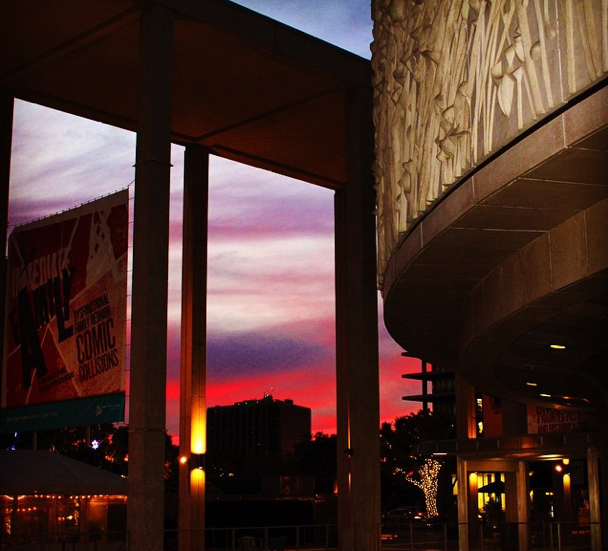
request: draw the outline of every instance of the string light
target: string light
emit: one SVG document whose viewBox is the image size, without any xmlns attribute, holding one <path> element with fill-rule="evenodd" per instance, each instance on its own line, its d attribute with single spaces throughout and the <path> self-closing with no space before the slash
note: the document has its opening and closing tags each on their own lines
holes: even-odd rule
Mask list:
<svg viewBox="0 0 608 551">
<path fill-rule="evenodd" d="M 425 496 L 425 503 L 428 516 L 432 517 L 438 515 L 437 505 L 436 501 L 438 485 L 438 477 L 441 466 L 440 462 L 429 457 L 425 462 L 418 470 L 420 480 L 414 479 L 412 476 L 413 473 L 406 473 L 397 467 L 396 471 L 405 474 L 405 479 L 409 482 L 420 488 L 423 492 Z"/>
</svg>

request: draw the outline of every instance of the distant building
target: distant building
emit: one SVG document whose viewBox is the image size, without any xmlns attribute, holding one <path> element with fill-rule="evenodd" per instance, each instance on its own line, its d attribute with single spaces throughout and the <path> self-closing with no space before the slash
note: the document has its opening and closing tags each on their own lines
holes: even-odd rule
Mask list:
<svg viewBox="0 0 608 551">
<path fill-rule="evenodd" d="M 311 431 L 311 408 L 295 405 L 292 400 L 278 400 L 268 395 L 261 399 L 255 399 L 238 402 L 231 406 L 216 406 L 208 409 L 207 420 L 207 443 L 208 453 L 213 456 L 249 458 L 257 458 L 268 456 L 284 458 L 293 451 L 296 444 L 310 437 Z"/>
<path fill-rule="evenodd" d="M 276 526 L 292 524 L 315 524 L 318 518 L 324 523 L 335 522 L 335 516 L 324 516 L 327 505 L 315 499 L 317 493 L 315 476 L 294 474 L 286 474 L 284 469 L 297 444 L 311 439 L 311 408 L 295 405 L 292 400 L 279 400 L 268 394 L 264 398 L 241 401 L 229 406 L 216 406 L 207 409 L 207 493 L 206 514 L 209 525 L 235 528 L 243 525 L 242 519 L 246 517 L 248 526 Z"/>
</svg>

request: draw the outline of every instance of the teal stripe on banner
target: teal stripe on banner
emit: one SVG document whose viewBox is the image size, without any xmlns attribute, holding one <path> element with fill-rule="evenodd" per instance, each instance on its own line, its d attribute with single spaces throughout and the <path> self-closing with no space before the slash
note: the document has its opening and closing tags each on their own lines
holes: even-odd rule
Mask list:
<svg viewBox="0 0 608 551">
<path fill-rule="evenodd" d="M 18 408 L 4 409 L 0 414 L 0 431 L 5 433 L 54 429 L 124 421 L 125 403 L 125 393 L 91 397 L 86 398 Z"/>
</svg>

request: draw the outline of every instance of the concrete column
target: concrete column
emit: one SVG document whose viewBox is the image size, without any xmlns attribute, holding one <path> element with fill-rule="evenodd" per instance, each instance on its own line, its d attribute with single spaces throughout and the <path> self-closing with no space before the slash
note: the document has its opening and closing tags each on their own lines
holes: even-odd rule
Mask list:
<svg viewBox="0 0 608 551">
<path fill-rule="evenodd" d="M 180 456 L 188 461 L 180 464 L 179 523 L 179 551 L 200 551 L 204 549 L 205 507 L 205 466 L 203 460 L 206 449 L 206 323 L 207 301 L 207 258 L 209 155 L 207 149 L 195 144 L 187 146 L 185 152 L 184 178 L 182 284 L 180 407 Z"/>
<path fill-rule="evenodd" d="M 142 11 L 140 26 L 139 79 L 139 108 L 136 157 L 133 256 L 129 423 L 129 494 L 128 509 L 129 549 L 136 551 L 163 551 L 164 497 L 164 474 L 166 425 L 167 301 L 171 121 L 171 84 L 173 57 L 173 13 L 157 4 L 147 4 Z"/>
<path fill-rule="evenodd" d="M 528 547 L 528 529 L 530 520 L 529 509 L 529 482 L 527 466 L 525 461 L 520 461 L 517 463 L 516 480 L 517 517 L 519 540 L 519 551 L 527 551 Z"/>
<path fill-rule="evenodd" d="M 600 465 L 599 468 L 599 480 L 604 481 L 600 485 L 600 499 L 599 516 L 601 528 L 601 539 L 604 543 L 608 542 L 608 424 L 603 423 L 601 430 L 602 438 L 599 448 Z"/>
<path fill-rule="evenodd" d="M 349 92 L 347 100 L 347 180 L 345 188 L 337 191 L 335 199 L 336 251 L 336 317 L 338 457 L 338 513 L 340 550 L 377 551 L 380 547 L 380 487 L 379 412 L 377 292 L 374 207 L 375 203 L 372 172 L 373 137 L 371 117 L 371 89 L 357 89 Z"/>
<path fill-rule="evenodd" d="M 516 476 L 516 472 L 504 472 L 505 480 L 505 503 L 506 507 L 504 519 L 506 522 L 515 523 L 518 521 L 518 490 L 517 485 L 519 481 Z M 500 473 L 495 473 L 495 480 L 499 480 Z"/>
<path fill-rule="evenodd" d="M 469 545 L 473 548 L 480 544 L 481 538 L 481 533 L 478 519 L 479 507 L 478 503 L 479 475 L 477 471 L 471 471 L 471 467 L 469 462 L 467 462 L 467 479 L 468 486 L 466 494 L 467 495 L 468 535 L 468 539 Z"/>
<path fill-rule="evenodd" d="M 597 448 L 594 446 L 590 446 L 587 451 L 587 462 L 588 488 L 590 515 L 591 547 L 591 551 L 600 551 L 602 547 L 601 499 L 600 488 L 600 473 Z M 608 481 L 604 481 L 605 485 Z"/>
<path fill-rule="evenodd" d="M 570 509 L 571 505 L 570 498 L 569 476 L 566 484 L 564 474 L 555 470 L 555 467 L 552 471 L 552 476 L 553 498 L 555 518 L 558 521 L 568 523 L 571 521 Z"/>
<path fill-rule="evenodd" d="M 6 276 L 7 260 L 5 255 L 8 225 L 8 210 L 11 156 L 13 121 L 14 100 L 12 96 L 2 93 L 0 96 L 0 231 L 3 247 L 3 254 L 0 255 L 0 312 L 5 313 L 5 302 Z M 4 334 L 4 315 L 2 314 L 0 322 L 0 334 Z M 2 339 L 0 343 L 0 357 L 3 357 L 3 348 L 4 340 Z"/>
<path fill-rule="evenodd" d="M 469 547 L 469 531 L 468 527 L 469 511 L 469 484 L 467 468 L 467 462 L 457 455 L 457 472 L 458 494 L 458 519 L 459 551 L 468 551 Z"/>
</svg>

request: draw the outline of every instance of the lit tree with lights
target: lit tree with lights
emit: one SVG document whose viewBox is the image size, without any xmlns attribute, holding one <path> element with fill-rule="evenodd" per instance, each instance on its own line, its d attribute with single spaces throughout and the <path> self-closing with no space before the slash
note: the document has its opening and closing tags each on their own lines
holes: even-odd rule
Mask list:
<svg viewBox="0 0 608 551">
<path fill-rule="evenodd" d="M 441 508 L 441 514 L 447 514 L 453 504 L 453 497 L 449 483 L 449 475 L 453 466 L 449 460 L 440 464 L 433 459 L 426 461 L 417 454 L 419 443 L 425 440 L 442 440 L 455 438 L 455 430 L 452 417 L 442 415 L 437 415 L 427 411 L 420 411 L 396 418 L 392 423 L 386 422 L 382 423 L 380 433 L 381 451 L 382 501 L 383 509 L 387 511 L 400 506 L 413 503 L 417 499 L 413 485 L 423 490 L 429 515 L 436 515 Z M 440 489 L 438 479 L 441 474 L 442 484 Z M 434 496 L 429 500 L 428 495 Z"/>
<path fill-rule="evenodd" d="M 406 480 L 418 487 L 423 491 L 425 498 L 426 509 L 428 516 L 433 517 L 438 515 L 437 504 L 438 474 L 441 468 L 441 463 L 435 459 L 427 458 L 423 464 L 418 470 L 419 479 L 413 478 L 413 472 L 406 473 Z"/>
</svg>

